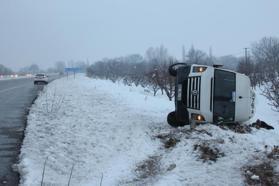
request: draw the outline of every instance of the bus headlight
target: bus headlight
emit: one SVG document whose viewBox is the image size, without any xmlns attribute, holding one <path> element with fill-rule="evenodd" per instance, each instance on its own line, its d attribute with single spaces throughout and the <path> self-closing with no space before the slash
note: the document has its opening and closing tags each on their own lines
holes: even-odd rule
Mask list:
<svg viewBox="0 0 279 186">
<path fill-rule="evenodd" d="M 196 73 L 200 73 L 204 72 L 207 68 L 208 67 L 200 66 L 194 66 L 193 68 L 193 72 Z"/>
<path fill-rule="evenodd" d="M 204 116 L 199 114 L 193 114 L 195 113 L 191 114 L 191 118 L 194 120 L 201 122 L 205 121 L 205 120 Z"/>
</svg>

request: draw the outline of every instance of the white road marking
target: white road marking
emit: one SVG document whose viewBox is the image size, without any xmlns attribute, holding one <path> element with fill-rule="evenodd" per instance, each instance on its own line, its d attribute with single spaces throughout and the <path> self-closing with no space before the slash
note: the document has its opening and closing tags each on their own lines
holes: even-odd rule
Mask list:
<svg viewBox="0 0 279 186">
<path fill-rule="evenodd" d="M 1 93 L 7 92 L 12 90 L 21 88 L 27 86 L 25 85 L 21 85 L 23 86 L 19 86 L 8 88 L 9 89 L 0 90 L 0 94 Z"/>
</svg>

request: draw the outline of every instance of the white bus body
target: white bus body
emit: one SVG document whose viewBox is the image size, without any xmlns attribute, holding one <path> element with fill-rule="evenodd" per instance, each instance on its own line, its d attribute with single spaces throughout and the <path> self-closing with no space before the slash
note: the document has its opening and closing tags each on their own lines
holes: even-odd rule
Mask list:
<svg viewBox="0 0 279 186">
<path fill-rule="evenodd" d="M 182 126 L 189 123 L 190 119 L 198 122 L 223 123 L 227 122 L 230 123 L 243 122 L 248 120 L 254 115 L 254 95 L 250 83 L 250 79 L 245 75 L 232 71 L 210 66 L 200 65 L 189 65 L 179 66 L 174 73 L 170 73 L 176 77 L 175 103 L 176 107 L 175 111 L 169 114 L 168 121 L 172 126 Z"/>
</svg>

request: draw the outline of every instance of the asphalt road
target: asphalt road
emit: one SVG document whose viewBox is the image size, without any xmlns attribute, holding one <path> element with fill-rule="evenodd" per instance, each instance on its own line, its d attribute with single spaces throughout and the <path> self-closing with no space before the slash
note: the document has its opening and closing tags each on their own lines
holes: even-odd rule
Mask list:
<svg viewBox="0 0 279 186">
<path fill-rule="evenodd" d="M 36 97 L 39 88 L 33 85 L 33 79 L 18 79 L 14 80 L 1 80 L 0 83 L 0 186 L 11 186 L 18 185 L 19 181 L 19 174 L 12 168 L 15 163 L 17 163 L 26 123 L 26 115 L 30 106 L 31 106 L 32 102 Z"/>
</svg>

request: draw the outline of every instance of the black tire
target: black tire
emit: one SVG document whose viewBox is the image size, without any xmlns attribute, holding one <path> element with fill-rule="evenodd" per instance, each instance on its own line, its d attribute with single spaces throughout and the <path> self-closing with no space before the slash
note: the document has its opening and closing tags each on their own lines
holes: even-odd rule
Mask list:
<svg viewBox="0 0 279 186">
<path fill-rule="evenodd" d="M 176 77 L 177 73 L 177 70 L 173 67 L 176 65 L 171 65 L 170 67 L 169 65 L 168 71 L 170 75 Z"/>
<path fill-rule="evenodd" d="M 172 126 L 173 127 L 179 127 L 184 126 L 187 124 L 183 122 L 177 120 L 175 112 L 170 112 L 167 117 L 168 124 Z"/>
<path fill-rule="evenodd" d="M 171 65 L 170 65 L 168 69 L 169 74 L 172 76 L 176 77 L 177 75 L 177 68 L 179 68 L 179 66 L 187 66 L 187 64 L 185 63 L 176 63 Z"/>
</svg>

